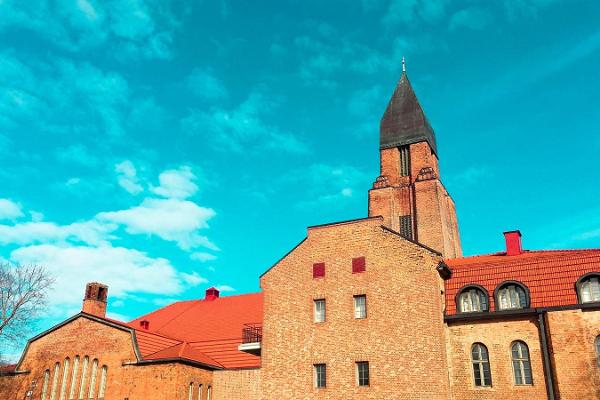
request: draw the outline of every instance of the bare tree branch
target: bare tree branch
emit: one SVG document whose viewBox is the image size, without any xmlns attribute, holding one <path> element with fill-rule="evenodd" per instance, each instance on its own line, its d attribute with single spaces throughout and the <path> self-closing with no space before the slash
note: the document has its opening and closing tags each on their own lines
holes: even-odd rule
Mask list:
<svg viewBox="0 0 600 400">
<path fill-rule="evenodd" d="M 44 267 L 37 265 L 15 265 L 8 263 L 0 263 L 0 342 L 15 342 L 27 337 L 31 323 L 39 314 L 45 304 L 47 292 L 54 282 Z"/>
</svg>

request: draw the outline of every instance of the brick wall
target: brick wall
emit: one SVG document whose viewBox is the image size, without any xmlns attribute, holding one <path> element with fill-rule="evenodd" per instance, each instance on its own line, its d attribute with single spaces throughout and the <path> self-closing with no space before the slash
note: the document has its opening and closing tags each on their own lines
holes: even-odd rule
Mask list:
<svg viewBox="0 0 600 400">
<path fill-rule="evenodd" d="M 446 363 L 442 314 L 441 281 L 435 270 L 439 258 L 432 253 L 383 229 L 381 217 L 365 220 L 309 229 L 308 238 L 261 278 L 265 299 L 265 312 L 262 360 L 262 391 L 265 399 L 447 399 L 448 375 Z M 354 363 L 358 361 L 370 362 L 371 382 L 370 387 L 357 387 Z M 327 389 L 315 389 L 313 385 L 313 365 L 317 363 L 327 363 Z M 353 295 L 367 294 L 367 318 L 362 320 L 353 319 Z M 326 298 L 327 315 L 325 324 L 313 323 L 313 299 Z M 352 275 L 352 258 L 366 256 L 366 272 Z M 319 279 L 312 279 L 312 264 L 323 261 L 326 265 L 326 276 Z"/>
<path fill-rule="evenodd" d="M 539 400 L 547 398 L 544 376 L 542 357 L 537 320 L 533 318 L 520 320 L 499 320 L 480 322 L 453 323 L 447 327 L 448 352 L 450 363 L 451 386 L 453 398 L 462 400 L 499 399 L 505 400 L 510 398 L 522 400 L 533 399 Z M 525 342 L 529 347 L 533 380 L 533 385 L 523 386 L 515 385 L 511 359 L 511 346 L 513 342 L 518 340 Z M 474 343 L 482 343 L 488 348 L 492 380 L 492 387 L 478 387 L 474 386 L 473 370 L 471 362 L 471 348 Z"/>
<path fill-rule="evenodd" d="M 594 341 L 600 333 L 600 311 L 569 310 L 548 313 L 547 326 L 551 336 L 551 343 L 553 363 L 556 374 L 556 384 L 561 400 L 600 399 L 600 370 L 594 345 Z"/>
<path fill-rule="evenodd" d="M 222 370 L 213 372 L 213 384 L 214 388 L 213 396 L 213 400 L 261 400 L 261 395 L 260 391 L 261 387 L 261 369 L 243 369 L 241 370 Z"/>
<path fill-rule="evenodd" d="M 61 365 L 56 396 L 58 400 L 63 375 L 64 361 L 68 356 L 70 366 L 65 385 L 67 399 L 71 386 L 74 360 L 77 355 L 80 359 L 78 371 L 75 377 L 76 397 L 79 392 L 84 357 L 89 356 L 85 393 L 87 397 L 93 360 L 98 358 L 98 365 L 96 383 L 96 396 L 100 379 L 100 371 L 103 365 L 108 366 L 105 399 L 149 399 L 153 400 L 188 399 L 188 387 L 190 382 L 203 383 L 205 387 L 211 383 L 213 372 L 180 364 L 156 364 L 141 366 L 128 365 L 136 360 L 131 333 L 84 318 L 78 318 L 31 343 L 26 353 L 20 369 L 30 373 L 13 377 L 4 377 L 0 379 L 4 387 L 0 386 L 0 398 L 6 398 L 5 393 L 17 393 L 16 398 L 24 398 L 25 393 L 30 390 L 32 381 L 36 382 L 32 398 L 41 398 L 45 371 L 49 369 L 51 373 L 49 382 L 48 397 L 52 386 L 54 367 L 57 362 Z"/>
</svg>

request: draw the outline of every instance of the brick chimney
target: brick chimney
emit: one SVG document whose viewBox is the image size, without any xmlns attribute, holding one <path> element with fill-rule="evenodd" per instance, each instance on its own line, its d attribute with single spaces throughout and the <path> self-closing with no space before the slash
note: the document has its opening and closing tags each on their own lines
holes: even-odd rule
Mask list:
<svg viewBox="0 0 600 400">
<path fill-rule="evenodd" d="M 523 253 L 521 237 L 521 233 L 518 229 L 517 230 L 504 232 L 506 247 L 506 256 L 514 256 Z"/>
<path fill-rule="evenodd" d="M 205 295 L 205 300 L 207 300 L 211 301 L 216 299 L 219 298 L 219 290 L 214 287 L 210 287 L 212 288 L 207 289 Z"/>
<path fill-rule="evenodd" d="M 108 286 L 97 282 L 87 283 L 83 305 L 82 312 L 103 318 L 106 316 Z"/>
</svg>

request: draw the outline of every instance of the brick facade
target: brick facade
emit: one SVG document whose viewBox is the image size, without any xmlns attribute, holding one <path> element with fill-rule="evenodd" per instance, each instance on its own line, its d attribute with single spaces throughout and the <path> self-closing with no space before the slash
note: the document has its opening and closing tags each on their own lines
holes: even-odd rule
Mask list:
<svg viewBox="0 0 600 400">
<path fill-rule="evenodd" d="M 443 336 L 441 281 L 434 269 L 441 257 L 382 227 L 382 217 L 309 229 L 307 239 L 264 275 L 261 279 L 261 287 L 265 294 L 264 334 L 262 356 L 262 391 L 267 399 L 447 399 L 448 379 Z M 359 387 L 356 382 L 355 365 L 356 361 L 369 361 L 371 377 L 371 387 Z M 313 379 L 313 364 L 327 364 L 327 388 L 315 389 Z M 353 296 L 365 294 L 367 299 L 367 318 L 360 320 L 354 319 Z M 315 299 L 326 299 L 326 323 L 313 323 L 313 303 Z M 352 258 L 365 256 L 367 271 L 352 274 Z M 312 264 L 325 262 L 325 277 L 313 279 Z"/>
<path fill-rule="evenodd" d="M 235 399 L 246 400 L 261 400 L 261 369 L 242 369 L 240 370 L 222 370 L 213 372 L 213 385 L 215 389 L 213 400 L 231 400 Z"/>
</svg>

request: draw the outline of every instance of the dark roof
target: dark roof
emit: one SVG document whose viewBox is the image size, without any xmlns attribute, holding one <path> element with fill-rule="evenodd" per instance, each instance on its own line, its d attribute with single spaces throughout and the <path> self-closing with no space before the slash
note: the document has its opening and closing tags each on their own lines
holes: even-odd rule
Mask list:
<svg viewBox="0 0 600 400">
<path fill-rule="evenodd" d="M 380 123 L 380 148 L 383 149 L 427 141 L 435 154 L 437 153 L 435 134 L 426 117 L 405 72 L 403 72 Z"/>
</svg>

